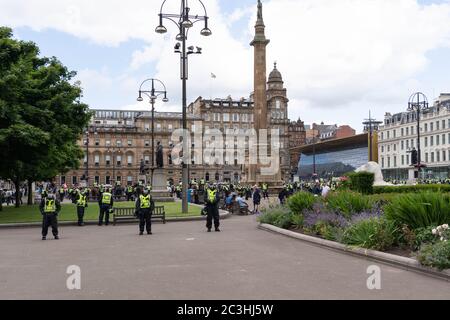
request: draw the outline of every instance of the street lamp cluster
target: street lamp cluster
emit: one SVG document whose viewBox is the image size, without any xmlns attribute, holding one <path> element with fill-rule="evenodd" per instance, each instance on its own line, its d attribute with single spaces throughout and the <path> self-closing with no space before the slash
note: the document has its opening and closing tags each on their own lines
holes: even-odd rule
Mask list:
<svg viewBox="0 0 450 320">
<path fill-rule="evenodd" d="M 203 36 L 210 36 L 212 33 L 208 26 L 209 17 L 207 15 L 206 8 L 201 0 L 197 0 L 203 8 L 203 12 L 202 15 L 193 15 L 188 4 L 188 0 L 181 0 L 181 8 L 179 13 L 163 13 L 164 6 L 168 0 L 164 0 L 159 14 L 159 25 L 156 27 L 155 32 L 161 34 L 167 33 L 167 29 L 164 25 L 164 19 L 172 22 L 176 25 L 178 32 L 176 38 L 177 42 L 174 48 L 176 53 L 180 54 L 181 75 L 182 85 L 182 119 L 184 134 L 186 134 L 187 128 L 187 91 L 186 87 L 188 78 L 188 59 L 189 55 L 202 53 L 202 48 L 191 46 L 187 48 L 186 43 L 189 31 L 194 25 L 195 23 L 202 22 L 204 23 L 203 28 L 199 33 Z M 187 161 L 183 161 L 182 168 L 182 200 L 182 212 L 187 214 L 188 210 L 187 194 L 188 192 L 189 169 Z M 183 137 L 183 154 L 186 158 L 188 148 L 187 141 L 188 141 L 187 137 Z"/>
</svg>

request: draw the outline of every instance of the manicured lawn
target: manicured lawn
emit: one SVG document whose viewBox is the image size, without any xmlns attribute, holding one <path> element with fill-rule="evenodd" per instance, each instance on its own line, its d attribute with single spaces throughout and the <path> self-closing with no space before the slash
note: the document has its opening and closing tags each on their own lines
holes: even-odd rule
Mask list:
<svg viewBox="0 0 450 320">
<path fill-rule="evenodd" d="M 11 206 L 7 207 L 3 206 L 3 211 L 0 212 L 0 224 L 36 222 L 40 222 L 42 218 L 37 205 L 29 206 L 24 205 L 17 209 Z M 189 205 L 189 212 L 186 216 L 181 213 L 181 203 L 177 202 L 173 203 L 155 204 L 158 206 L 164 205 L 166 213 L 166 217 L 170 218 L 173 217 L 200 216 L 201 212 L 201 208 L 196 206 Z M 77 221 L 76 206 L 72 204 L 63 204 L 62 209 L 59 215 L 59 221 Z M 99 211 L 99 207 L 97 203 L 89 203 L 87 210 L 86 208 L 85 219 L 87 221 L 95 221 L 98 219 Z M 134 202 L 121 202 L 115 204 L 115 207 L 134 207 Z"/>
</svg>

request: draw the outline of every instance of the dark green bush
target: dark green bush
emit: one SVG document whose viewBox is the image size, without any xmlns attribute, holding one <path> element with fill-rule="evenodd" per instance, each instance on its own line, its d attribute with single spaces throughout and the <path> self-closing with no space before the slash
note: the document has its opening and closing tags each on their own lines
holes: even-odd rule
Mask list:
<svg viewBox="0 0 450 320">
<path fill-rule="evenodd" d="M 266 209 L 262 209 L 262 213 L 258 219 L 259 223 L 270 224 L 281 228 L 288 229 L 292 226 L 292 214 L 289 209 L 280 205 L 272 206 Z"/>
<path fill-rule="evenodd" d="M 432 267 L 440 269 L 438 270 L 450 269 L 450 241 L 443 241 L 433 244 L 428 244 L 423 246 L 420 251 L 418 255 L 418 260 L 422 265 Z"/>
<path fill-rule="evenodd" d="M 370 218 L 372 219 L 361 220 L 347 228 L 344 232 L 342 242 L 347 245 L 356 246 L 363 248 L 385 251 L 386 250 L 393 246 L 396 241 L 397 228 L 390 222 L 383 218 Z"/>
<path fill-rule="evenodd" d="M 326 204 L 328 209 L 341 214 L 347 218 L 351 218 L 352 215 L 366 211 L 370 211 L 373 207 L 374 203 L 370 198 L 359 193 L 348 191 L 340 191 L 329 194 L 326 200 L 327 202 Z"/>
<path fill-rule="evenodd" d="M 449 196 L 440 193 L 426 192 L 416 193 L 397 195 L 389 204 L 384 207 L 385 215 L 387 219 L 393 222 L 398 226 L 406 225 L 411 229 L 426 228 L 430 226 L 442 225 L 443 224 L 450 223 L 450 200 Z"/>
<path fill-rule="evenodd" d="M 367 172 L 354 172 L 349 174 L 348 175 L 348 176 L 350 180 L 350 189 L 357 192 L 364 194 L 373 194 L 374 175 L 373 173 Z"/>
<path fill-rule="evenodd" d="M 291 211 L 296 214 L 301 214 L 306 210 L 310 210 L 312 209 L 314 204 L 317 200 L 317 197 L 316 197 L 312 194 L 308 192 L 298 192 L 289 198 L 287 204 Z"/>
<path fill-rule="evenodd" d="M 449 193 L 450 191 L 450 185 L 446 184 L 437 184 L 435 185 L 424 185 L 404 186 L 406 185 L 398 186 L 375 186 L 373 189 L 373 193 L 376 194 L 399 193 L 416 193 L 426 191 L 434 192 Z"/>
</svg>

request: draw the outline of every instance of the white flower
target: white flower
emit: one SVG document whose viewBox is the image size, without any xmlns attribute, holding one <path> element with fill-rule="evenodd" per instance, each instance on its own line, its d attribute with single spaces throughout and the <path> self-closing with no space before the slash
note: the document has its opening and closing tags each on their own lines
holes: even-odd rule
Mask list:
<svg viewBox="0 0 450 320">
<path fill-rule="evenodd" d="M 442 226 L 444 230 L 445 230 L 449 229 L 449 225 L 447 224 L 445 224 Z"/>
<path fill-rule="evenodd" d="M 441 232 L 442 230 L 442 226 L 438 226 L 437 229 L 438 232 Z"/>
<path fill-rule="evenodd" d="M 437 234 L 437 230 L 435 229 L 433 229 L 432 232 L 433 235 L 436 235 Z"/>
<path fill-rule="evenodd" d="M 444 237 L 441 237 L 440 240 L 443 241 L 444 241 Z"/>
</svg>

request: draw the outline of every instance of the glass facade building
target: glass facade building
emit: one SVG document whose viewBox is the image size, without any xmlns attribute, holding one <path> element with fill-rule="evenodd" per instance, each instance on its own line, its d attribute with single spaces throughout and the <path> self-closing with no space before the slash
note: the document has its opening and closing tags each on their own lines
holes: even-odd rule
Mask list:
<svg viewBox="0 0 450 320">
<path fill-rule="evenodd" d="M 368 163 L 369 159 L 369 155 L 368 138 L 367 134 L 347 138 L 323 142 L 318 144 L 314 148 L 311 144 L 302 148 L 299 164 L 299 170 L 298 174 L 301 179 L 311 178 L 314 172 L 314 155 L 315 153 L 316 173 L 321 178 L 337 177 L 354 170 Z"/>
</svg>

